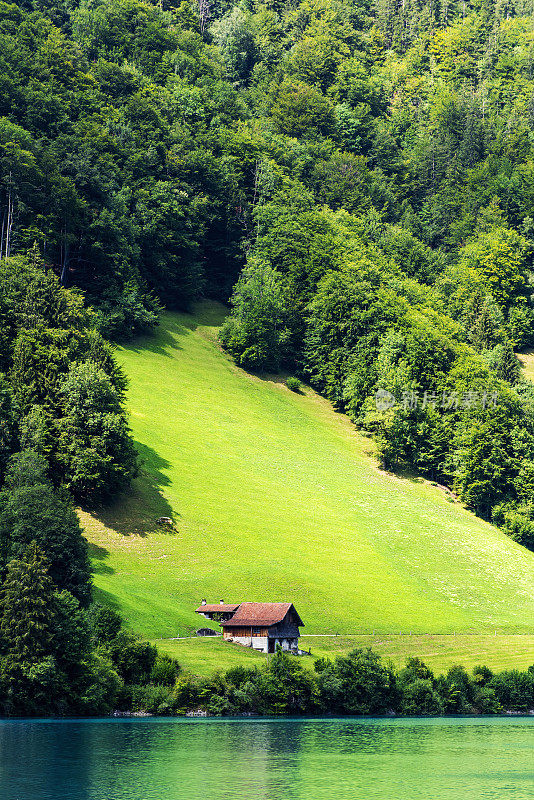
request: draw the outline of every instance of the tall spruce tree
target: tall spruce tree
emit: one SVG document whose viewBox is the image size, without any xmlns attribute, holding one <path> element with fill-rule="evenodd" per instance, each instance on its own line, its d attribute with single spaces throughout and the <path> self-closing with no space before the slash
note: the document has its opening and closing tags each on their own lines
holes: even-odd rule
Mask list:
<svg viewBox="0 0 534 800">
<path fill-rule="evenodd" d="M 54 585 L 48 573 L 48 561 L 36 543 L 32 542 L 22 553 L 20 557 L 9 562 L 6 577 L 2 588 L 0 626 L 3 656 L 0 663 L 0 684 L 2 692 L 2 702 L 4 713 L 17 714 L 47 713 L 52 711 L 51 698 L 58 694 L 56 665 L 51 653 L 53 640 L 54 614 Z"/>
<path fill-rule="evenodd" d="M 43 552 L 34 540 L 21 554 L 20 558 L 13 559 L 9 562 L 2 590 L 0 630 L 4 649 L 8 651 L 10 656 L 20 662 L 39 660 L 49 654 L 53 635 L 51 628 L 54 584 L 49 574 L 49 562 Z"/>
<path fill-rule="evenodd" d="M 0 670 L 0 699 L 5 714 L 60 714 L 71 713 L 84 708 L 83 698 L 87 691 L 98 690 L 99 679 L 91 659 L 89 626 L 86 615 L 75 598 L 66 590 L 58 591 L 50 575 L 50 563 L 41 549 L 34 540 L 22 552 L 20 557 L 9 562 L 0 597 L 0 635 L 1 647 Z"/>
</svg>

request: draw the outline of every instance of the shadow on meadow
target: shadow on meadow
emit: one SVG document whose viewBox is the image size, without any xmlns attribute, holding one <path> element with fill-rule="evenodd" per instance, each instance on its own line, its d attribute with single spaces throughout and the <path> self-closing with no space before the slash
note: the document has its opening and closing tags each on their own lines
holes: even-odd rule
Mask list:
<svg viewBox="0 0 534 800">
<path fill-rule="evenodd" d="M 134 442 L 139 455 L 140 472 L 128 491 L 117 496 L 114 501 L 106 506 L 91 510 L 92 515 L 106 527 L 124 536 L 134 535 L 143 537 L 155 532 L 173 535 L 176 531 L 177 519 L 180 515 L 175 513 L 163 494 L 163 488 L 169 485 L 170 481 L 165 472 L 171 466 L 169 462 L 160 456 L 151 448 L 138 442 Z M 163 517 L 173 519 L 173 526 L 159 525 L 157 520 Z M 96 553 L 94 557 L 100 560 L 100 555 Z"/>
<path fill-rule="evenodd" d="M 98 587 L 93 586 L 93 597 L 94 601 L 114 610 L 118 612 L 122 611 L 119 603 L 114 595 Z"/>
<path fill-rule="evenodd" d="M 91 563 L 91 572 L 94 574 L 106 574 L 108 575 L 116 573 L 114 569 L 105 563 L 110 554 L 106 548 L 91 542 L 88 542 L 87 547 L 88 553 Z"/>
<path fill-rule="evenodd" d="M 140 336 L 128 342 L 127 347 L 128 351 L 139 353 L 149 352 L 167 357 L 172 357 L 172 350 L 180 350 L 182 349 L 178 342 L 178 338 L 180 331 L 178 325 L 159 326 L 154 333 Z"/>
<path fill-rule="evenodd" d="M 164 312 L 165 324 L 157 327 L 154 333 L 138 337 L 126 345 L 128 350 L 136 353 L 149 352 L 170 358 L 174 357 L 173 351 L 179 351 L 183 349 L 179 342 L 181 337 L 187 332 L 194 332 L 199 327 L 220 327 L 223 323 L 228 311 L 222 304 L 214 301 L 203 301 L 195 305 L 193 314 Z"/>
</svg>

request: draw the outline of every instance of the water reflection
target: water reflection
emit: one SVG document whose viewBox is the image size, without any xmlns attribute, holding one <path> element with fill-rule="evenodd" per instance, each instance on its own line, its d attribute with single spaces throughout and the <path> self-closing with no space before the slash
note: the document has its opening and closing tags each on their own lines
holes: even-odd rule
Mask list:
<svg viewBox="0 0 534 800">
<path fill-rule="evenodd" d="M 532 800 L 534 796 L 534 719 L 435 720 L 133 720 L 0 722 L 0 797 L 4 800 L 476 800 Z"/>
</svg>

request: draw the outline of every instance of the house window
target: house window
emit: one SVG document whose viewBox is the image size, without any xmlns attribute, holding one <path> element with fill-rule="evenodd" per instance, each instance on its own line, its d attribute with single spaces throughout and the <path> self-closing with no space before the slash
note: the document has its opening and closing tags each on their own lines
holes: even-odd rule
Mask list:
<svg viewBox="0 0 534 800">
<path fill-rule="evenodd" d="M 252 636 L 261 636 L 261 628 L 259 627 L 253 627 L 252 630 Z"/>
</svg>

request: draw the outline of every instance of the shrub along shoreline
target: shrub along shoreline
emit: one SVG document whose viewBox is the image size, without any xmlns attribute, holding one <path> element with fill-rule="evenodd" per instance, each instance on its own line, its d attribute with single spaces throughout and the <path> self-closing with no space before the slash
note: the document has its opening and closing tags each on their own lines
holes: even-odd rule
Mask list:
<svg viewBox="0 0 534 800">
<path fill-rule="evenodd" d="M 204 679 L 180 672 L 172 685 L 125 686 L 122 696 L 123 705 L 115 714 L 126 712 L 156 715 L 184 715 L 195 712 L 208 716 L 432 716 L 534 714 L 534 665 L 523 671 L 511 670 L 494 673 L 487 667 L 477 666 L 470 674 L 461 666 L 452 666 L 445 675 L 436 676 L 418 657 L 408 658 L 404 668 L 397 670 L 371 649 L 356 649 L 345 656 L 339 656 L 332 660 L 323 658 L 316 660 L 312 671 L 303 666 L 299 659 L 280 650 L 266 663 L 259 667 L 239 666 Z"/>
</svg>

